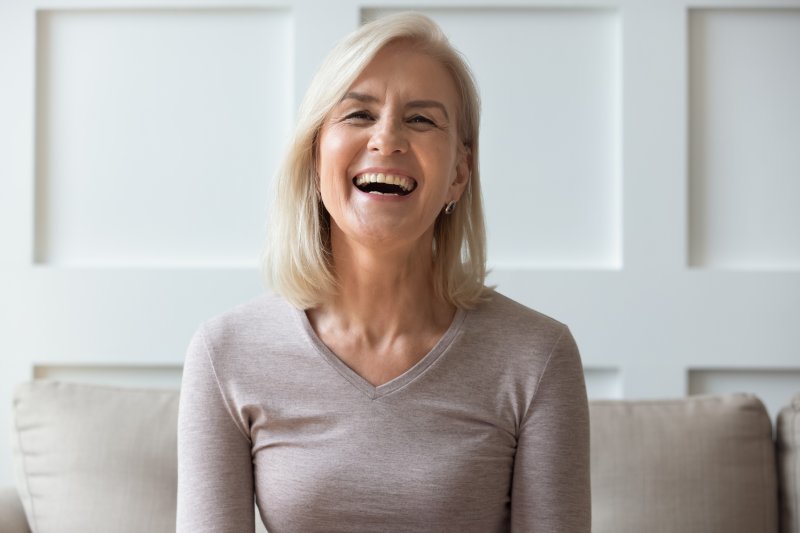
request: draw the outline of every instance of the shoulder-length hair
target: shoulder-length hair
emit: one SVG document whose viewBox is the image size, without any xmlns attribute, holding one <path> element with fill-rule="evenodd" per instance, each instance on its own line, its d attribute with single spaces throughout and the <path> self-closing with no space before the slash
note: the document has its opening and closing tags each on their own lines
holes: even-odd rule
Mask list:
<svg viewBox="0 0 800 533">
<path fill-rule="evenodd" d="M 318 70 L 301 104 L 294 134 L 274 183 L 275 193 L 262 260 L 262 272 L 265 283 L 299 309 L 314 308 L 337 294 L 337 278 L 333 267 L 330 243 L 330 219 L 319 195 L 315 160 L 319 133 L 326 117 L 377 53 L 389 43 L 401 40 L 439 61 L 453 76 L 460 98 L 458 132 L 469 157 L 471 174 L 457 209 L 450 215 L 440 214 L 435 223 L 433 243 L 433 273 L 435 294 L 460 308 L 473 308 L 486 297 L 486 239 L 479 174 L 478 153 L 480 102 L 474 77 L 462 56 L 451 44 L 439 26 L 423 14 L 407 12 L 383 17 L 366 24 L 348 36 L 335 47 Z"/>
</svg>

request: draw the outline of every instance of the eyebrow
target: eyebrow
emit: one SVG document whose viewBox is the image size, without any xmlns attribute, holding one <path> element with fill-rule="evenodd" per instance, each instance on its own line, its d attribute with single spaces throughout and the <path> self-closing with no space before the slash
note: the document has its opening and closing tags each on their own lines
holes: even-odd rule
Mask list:
<svg viewBox="0 0 800 533">
<path fill-rule="evenodd" d="M 434 100 L 416 100 L 407 103 L 405 107 L 408 108 L 437 108 L 441 110 L 447 120 L 449 120 L 449 116 L 445 107 L 441 102 Z"/>
<path fill-rule="evenodd" d="M 435 100 L 415 100 L 408 102 L 405 106 L 405 108 L 436 108 L 441 110 L 447 120 L 449 120 L 449 116 L 446 108 L 443 103 Z M 378 98 L 374 96 L 362 93 L 354 92 L 347 92 L 341 101 L 351 99 L 366 103 L 374 103 L 378 102 Z"/>
<path fill-rule="evenodd" d="M 341 101 L 349 99 L 353 99 L 361 102 L 368 103 L 374 103 L 378 101 L 376 97 L 362 93 L 354 92 L 347 92 Z"/>
</svg>

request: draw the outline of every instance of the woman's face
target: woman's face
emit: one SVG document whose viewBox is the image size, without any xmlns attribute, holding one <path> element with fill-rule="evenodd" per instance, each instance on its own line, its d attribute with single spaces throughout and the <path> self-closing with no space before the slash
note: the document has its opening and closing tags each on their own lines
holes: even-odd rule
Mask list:
<svg viewBox="0 0 800 533">
<path fill-rule="evenodd" d="M 459 98 L 454 81 L 446 69 L 436 60 L 401 43 L 393 43 L 383 48 L 350 87 L 345 97 L 336 105 L 323 123 L 318 144 L 317 163 L 322 201 L 330 214 L 333 240 L 343 238 L 358 244 L 382 249 L 421 246 L 430 248 L 434 222 L 446 203 L 460 198 L 469 177 L 468 157 L 458 135 Z"/>
</svg>

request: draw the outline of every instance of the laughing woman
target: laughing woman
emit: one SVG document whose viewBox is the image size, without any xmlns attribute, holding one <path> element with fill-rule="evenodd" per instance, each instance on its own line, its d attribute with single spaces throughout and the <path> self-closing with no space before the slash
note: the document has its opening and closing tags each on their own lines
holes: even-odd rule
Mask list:
<svg viewBox="0 0 800 533">
<path fill-rule="evenodd" d="M 301 108 L 294 139 L 279 173 L 263 272 L 273 291 L 203 323 L 190 343 L 185 363 L 179 418 L 178 532 L 253 532 L 254 498 L 269 533 L 394 532 L 590 532 L 590 507 L 588 410 L 580 356 L 567 326 L 485 287 L 485 245 L 478 165 L 479 105 L 476 86 L 465 62 L 434 23 L 422 15 L 408 13 L 382 18 L 358 29 L 335 48 L 315 76 Z"/>
</svg>

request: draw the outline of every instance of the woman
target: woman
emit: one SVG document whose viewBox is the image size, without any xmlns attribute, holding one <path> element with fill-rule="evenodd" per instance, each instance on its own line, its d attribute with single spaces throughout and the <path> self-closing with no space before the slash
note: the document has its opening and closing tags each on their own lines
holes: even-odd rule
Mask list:
<svg viewBox="0 0 800 533">
<path fill-rule="evenodd" d="M 348 37 L 331 53 L 312 83 L 301 109 L 295 138 L 280 172 L 263 271 L 278 295 L 265 295 L 203 323 L 191 342 L 185 363 L 179 422 L 178 532 L 253 532 L 253 496 L 270 533 L 295 532 L 588 532 L 590 528 L 588 413 L 580 357 L 568 327 L 484 287 L 485 249 L 478 167 L 479 100 L 468 68 L 435 24 L 419 14 L 399 14 L 369 23 Z"/>
</svg>

